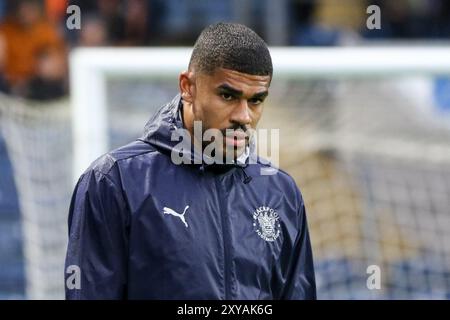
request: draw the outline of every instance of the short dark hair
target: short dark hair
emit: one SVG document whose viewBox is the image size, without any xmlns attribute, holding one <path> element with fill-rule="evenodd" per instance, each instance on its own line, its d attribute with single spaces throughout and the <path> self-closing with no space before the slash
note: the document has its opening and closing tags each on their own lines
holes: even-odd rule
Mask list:
<svg viewBox="0 0 450 320">
<path fill-rule="evenodd" d="M 204 29 L 199 36 L 194 46 L 189 65 L 189 69 L 193 68 L 198 71 L 210 74 L 217 68 L 223 68 L 254 75 L 268 75 L 272 76 L 273 71 L 272 60 L 267 45 L 262 38 L 257 35 L 254 31 L 244 25 L 233 23 L 219 23 L 208 26 Z"/>
</svg>

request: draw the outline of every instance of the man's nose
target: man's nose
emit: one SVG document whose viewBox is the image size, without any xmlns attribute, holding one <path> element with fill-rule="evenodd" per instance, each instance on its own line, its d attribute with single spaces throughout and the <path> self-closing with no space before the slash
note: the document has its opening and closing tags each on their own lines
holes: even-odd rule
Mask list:
<svg viewBox="0 0 450 320">
<path fill-rule="evenodd" d="M 241 125 L 247 125 L 251 123 L 250 111 L 248 105 L 248 103 L 246 99 L 241 99 L 239 104 L 236 105 L 231 116 L 231 122 L 238 123 Z"/>
</svg>

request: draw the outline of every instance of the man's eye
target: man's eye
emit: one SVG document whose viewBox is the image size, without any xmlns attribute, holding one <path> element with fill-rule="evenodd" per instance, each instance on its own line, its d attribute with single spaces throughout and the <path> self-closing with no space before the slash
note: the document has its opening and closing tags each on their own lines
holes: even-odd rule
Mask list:
<svg viewBox="0 0 450 320">
<path fill-rule="evenodd" d="M 222 93 L 221 96 L 224 100 L 229 101 L 231 101 L 234 97 L 230 94 L 226 93 Z"/>
<path fill-rule="evenodd" d="M 258 98 L 256 99 L 250 99 L 249 102 L 254 105 L 258 105 L 262 103 L 263 101 L 264 100 Z"/>
</svg>

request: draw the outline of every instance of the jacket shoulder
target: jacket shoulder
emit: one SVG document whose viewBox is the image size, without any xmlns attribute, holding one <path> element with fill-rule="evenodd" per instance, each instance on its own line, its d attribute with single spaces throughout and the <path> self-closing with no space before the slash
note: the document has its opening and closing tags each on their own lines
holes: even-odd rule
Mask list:
<svg viewBox="0 0 450 320">
<path fill-rule="evenodd" d="M 100 173 L 104 175 L 108 175 L 116 163 L 122 160 L 133 158 L 144 154 L 149 153 L 156 152 L 156 149 L 149 144 L 140 140 L 137 140 L 111 151 L 101 156 L 92 163 L 86 171 L 87 172 L 92 171 Z"/>
<path fill-rule="evenodd" d="M 278 167 L 268 160 L 264 158 L 258 156 L 256 162 L 256 163 L 260 169 L 261 174 L 263 175 L 274 176 L 279 179 L 292 183 L 295 185 L 295 181 L 289 173 Z"/>
<path fill-rule="evenodd" d="M 267 160 L 258 156 L 257 162 L 259 169 L 259 174 L 267 176 L 273 182 L 277 181 L 276 185 L 283 189 L 286 193 L 292 195 L 296 198 L 300 205 L 304 204 L 303 203 L 303 197 L 301 192 L 295 180 L 289 173 L 282 169 L 274 165 L 274 164 Z"/>
</svg>

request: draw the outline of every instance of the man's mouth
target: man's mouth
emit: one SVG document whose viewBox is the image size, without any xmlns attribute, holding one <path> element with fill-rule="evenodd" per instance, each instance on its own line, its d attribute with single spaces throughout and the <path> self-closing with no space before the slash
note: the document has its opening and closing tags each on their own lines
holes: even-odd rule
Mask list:
<svg viewBox="0 0 450 320">
<path fill-rule="evenodd" d="M 242 131 L 239 130 L 235 131 L 231 134 L 229 134 L 224 137 L 225 143 L 228 146 L 232 146 L 236 148 L 241 148 L 245 146 L 248 138 L 247 134 Z"/>
<path fill-rule="evenodd" d="M 228 146 L 232 146 L 237 148 L 241 148 L 245 146 L 246 142 L 246 138 L 242 139 L 231 137 L 225 137 L 225 144 Z"/>
</svg>

